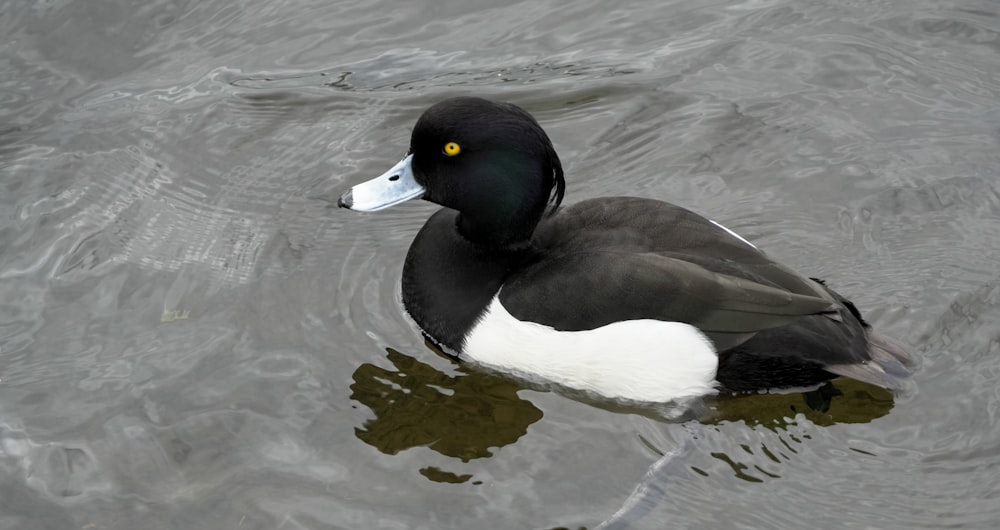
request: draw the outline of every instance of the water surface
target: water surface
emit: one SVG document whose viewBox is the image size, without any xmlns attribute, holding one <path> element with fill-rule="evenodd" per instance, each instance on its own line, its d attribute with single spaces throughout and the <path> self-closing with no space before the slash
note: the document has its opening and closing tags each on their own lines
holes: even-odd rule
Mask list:
<svg viewBox="0 0 1000 530">
<path fill-rule="evenodd" d="M 465 2 L 112 2 L 14 2 L 0 13 L 0 403 L 0 528 L 47 529 L 216 528 L 592 528 L 618 510 L 655 460 L 697 438 L 656 500 L 644 500 L 635 528 L 982 528 L 1000 525 L 1000 325 L 1000 19 L 995 1 L 790 2 Z M 922 360 L 914 393 L 903 397 L 843 380 L 816 393 L 708 399 L 695 422 L 680 423 L 460 366 L 428 349 L 398 303 L 401 263 L 411 239 L 435 206 L 415 203 L 369 216 L 338 210 L 329 202 L 347 187 L 384 171 L 406 151 L 410 127 L 426 106 L 452 95 L 478 95 L 514 102 L 534 113 L 553 139 L 568 174 L 567 203 L 601 195 L 637 195 L 672 201 L 720 220 L 777 258 L 851 296 L 878 329 L 899 339 Z"/>
</svg>

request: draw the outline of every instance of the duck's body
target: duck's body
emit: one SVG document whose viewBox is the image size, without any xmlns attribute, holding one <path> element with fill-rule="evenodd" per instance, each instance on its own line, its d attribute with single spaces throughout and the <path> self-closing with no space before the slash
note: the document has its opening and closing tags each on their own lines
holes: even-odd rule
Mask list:
<svg viewBox="0 0 1000 530">
<path fill-rule="evenodd" d="M 666 401 L 724 390 L 741 391 L 813 385 L 841 374 L 889 388 L 907 376 L 908 355 L 872 333 L 852 304 L 823 285 L 774 262 L 749 242 L 716 223 L 683 208 L 662 201 L 624 197 L 593 199 L 559 210 L 564 185 L 561 166 L 544 132 L 528 114 L 516 107 L 473 98 L 457 98 L 435 105 L 422 116 L 414 130 L 410 155 L 388 173 L 345 194 L 340 205 L 354 209 L 373 210 L 419 196 L 446 206 L 429 219 L 412 244 L 403 269 L 403 301 L 407 311 L 429 338 L 460 358 L 610 397 L 647 401 Z"/>
</svg>

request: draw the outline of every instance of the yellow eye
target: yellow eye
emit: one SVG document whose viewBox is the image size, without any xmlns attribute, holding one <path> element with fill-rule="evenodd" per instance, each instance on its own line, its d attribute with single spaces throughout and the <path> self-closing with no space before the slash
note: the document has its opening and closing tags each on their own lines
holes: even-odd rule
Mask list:
<svg viewBox="0 0 1000 530">
<path fill-rule="evenodd" d="M 461 148 L 458 143 L 452 142 L 448 142 L 443 149 L 444 154 L 448 156 L 453 156 L 457 155 L 461 152 Z"/>
</svg>

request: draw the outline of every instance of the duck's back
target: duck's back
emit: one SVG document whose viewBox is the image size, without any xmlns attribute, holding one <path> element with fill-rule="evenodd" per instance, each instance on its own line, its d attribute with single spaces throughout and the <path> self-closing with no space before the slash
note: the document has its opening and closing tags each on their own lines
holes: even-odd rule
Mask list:
<svg viewBox="0 0 1000 530">
<path fill-rule="evenodd" d="M 697 326 L 715 345 L 720 354 L 719 381 L 732 389 L 760 387 L 761 381 L 753 380 L 753 367 L 778 387 L 789 381 L 824 379 L 823 367 L 864 363 L 870 359 L 865 324 L 851 304 L 819 282 L 802 276 L 767 257 L 763 252 L 722 226 L 684 208 L 656 200 L 620 197 L 584 201 L 566 209 L 540 223 L 533 241 L 539 259 L 507 279 L 499 296 L 505 307 L 518 319 L 540 323 L 564 331 L 595 329 L 613 322 L 647 319 L 681 322 Z"/>
<path fill-rule="evenodd" d="M 792 293 L 829 299 L 829 295 L 812 281 L 771 259 L 745 239 L 719 224 L 680 206 L 657 200 L 632 197 L 612 197 L 586 200 L 566 208 L 541 223 L 535 234 L 534 244 L 551 255 L 591 250 L 630 253 L 650 252 L 690 262 L 708 270 L 787 290 Z"/>
</svg>

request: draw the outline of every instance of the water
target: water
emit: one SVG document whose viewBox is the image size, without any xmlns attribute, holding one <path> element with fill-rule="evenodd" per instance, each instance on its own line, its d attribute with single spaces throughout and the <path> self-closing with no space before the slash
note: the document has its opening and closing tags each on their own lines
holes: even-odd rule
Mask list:
<svg viewBox="0 0 1000 530">
<path fill-rule="evenodd" d="M 209 2 L 11 2 L 0 13 L 0 481 L 0 527 L 28 529 L 235 528 L 593 528 L 620 508 L 662 453 L 681 452 L 653 485 L 665 493 L 639 500 L 635 528 L 982 528 L 1000 525 L 1000 390 L 1000 89 L 1000 17 L 990 1 L 788 2 L 533 2 L 500 6 L 493 2 Z M 389 168 L 406 150 L 410 125 L 429 104 L 462 93 L 516 102 L 535 114 L 552 137 L 568 171 L 568 204 L 592 196 L 629 194 L 671 200 L 723 221 L 777 258 L 851 296 L 880 330 L 903 341 L 921 360 L 914 393 L 902 397 L 843 380 L 821 393 L 708 399 L 697 422 L 664 422 L 648 412 L 599 403 L 456 365 L 427 348 L 398 305 L 401 259 L 432 205 L 411 204 L 370 216 L 338 210 L 329 202 L 344 189 Z"/>
</svg>

